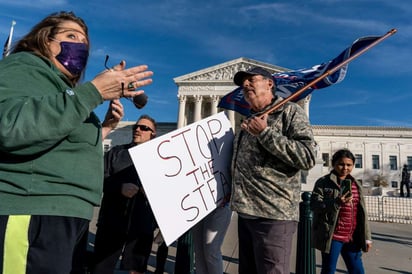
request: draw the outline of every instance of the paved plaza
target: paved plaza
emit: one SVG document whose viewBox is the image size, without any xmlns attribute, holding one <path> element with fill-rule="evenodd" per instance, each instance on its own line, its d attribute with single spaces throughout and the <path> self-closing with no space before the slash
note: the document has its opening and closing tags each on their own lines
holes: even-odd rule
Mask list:
<svg viewBox="0 0 412 274">
<path fill-rule="evenodd" d="M 364 253 L 363 258 L 366 273 L 370 274 L 385 273 L 412 274 L 412 224 L 407 224 L 376 222 L 371 222 L 373 245 L 372 249 L 369 253 Z M 222 248 L 224 259 L 224 269 L 226 274 L 234 274 L 238 273 L 238 250 L 237 231 L 236 227 L 237 223 L 237 216 L 234 212 L 232 216 L 232 220 Z M 169 247 L 169 253 L 165 273 L 174 273 L 174 266 L 176 250 L 175 244 Z M 155 252 L 158 246 L 154 243 L 152 256 L 149 261 L 148 273 L 153 273 L 155 264 Z M 293 245 L 291 265 L 291 273 L 295 273 L 296 255 L 296 236 Z M 320 273 L 320 253 L 316 250 L 316 273 Z M 338 268 L 336 273 L 346 273 L 343 261 L 340 259 L 338 263 Z M 115 274 L 123 274 L 127 272 L 119 271 Z M 94 233 L 93 223 L 92 222 L 91 233 Z"/>
<path fill-rule="evenodd" d="M 373 241 L 373 246 L 371 251 L 363 254 L 363 259 L 366 272 L 371 274 L 384 273 L 412 274 L 412 225 L 408 224 L 387 223 L 375 222 L 371 222 L 372 235 Z M 232 221 L 225 239 L 222 249 L 224 257 L 225 273 L 230 274 L 234 274 L 238 273 L 238 262 L 237 258 L 238 246 L 236 229 L 237 215 L 233 213 Z M 169 258 L 166 273 L 173 273 L 173 264 L 175 248 L 171 246 L 169 254 Z M 296 236 L 293 245 L 291 265 L 291 273 L 295 273 L 296 255 Z M 316 273 L 320 273 L 320 268 L 321 264 L 320 257 L 320 253 L 316 250 Z M 337 273 L 346 273 L 345 267 L 343 261 L 339 258 Z M 153 257 L 150 262 L 152 266 L 156 265 Z M 155 269 L 150 267 L 149 270 Z M 153 250 L 156 250 L 156 245 Z"/>
</svg>

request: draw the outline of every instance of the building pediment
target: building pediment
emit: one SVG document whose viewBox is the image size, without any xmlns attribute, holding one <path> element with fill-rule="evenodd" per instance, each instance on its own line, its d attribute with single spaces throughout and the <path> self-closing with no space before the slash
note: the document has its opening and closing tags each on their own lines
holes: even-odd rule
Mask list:
<svg viewBox="0 0 412 274">
<path fill-rule="evenodd" d="M 243 57 L 229 61 L 197 71 L 184 75 L 174 78 L 175 83 L 178 85 L 185 84 L 189 84 L 209 82 L 228 82 L 232 83 L 235 73 L 241 70 L 245 71 L 252 67 L 259 66 L 267 70 L 272 73 L 287 71 L 288 69 L 270 64 L 247 58 Z"/>
</svg>

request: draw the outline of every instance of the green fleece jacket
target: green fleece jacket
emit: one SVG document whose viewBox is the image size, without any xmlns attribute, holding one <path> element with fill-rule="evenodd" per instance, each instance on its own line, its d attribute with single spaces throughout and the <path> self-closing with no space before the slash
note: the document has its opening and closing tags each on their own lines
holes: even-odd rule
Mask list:
<svg viewBox="0 0 412 274">
<path fill-rule="evenodd" d="M 73 87 L 64 75 L 50 62 L 31 53 L 22 52 L 10 55 L 0 61 L 0 215 L 46 215 L 76 217 L 87 219 L 91 219 L 94 206 L 99 204 L 101 197 L 103 177 L 103 161 L 101 125 L 97 116 L 91 111 L 104 101 L 93 84 L 89 82 Z"/>
</svg>

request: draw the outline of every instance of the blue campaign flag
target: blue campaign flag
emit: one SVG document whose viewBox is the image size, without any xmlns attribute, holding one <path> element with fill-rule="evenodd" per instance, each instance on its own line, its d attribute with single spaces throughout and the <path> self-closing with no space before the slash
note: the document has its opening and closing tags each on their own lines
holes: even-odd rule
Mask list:
<svg viewBox="0 0 412 274">
<path fill-rule="evenodd" d="M 307 69 L 303 69 L 283 72 L 273 74 L 272 76 L 276 86 L 276 95 L 286 98 L 293 94 L 314 80 L 318 78 L 334 68 L 349 58 L 370 45 L 382 36 L 371 36 L 369 37 L 363 37 L 355 40 L 351 46 L 347 48 L 331 61 L 320 64 Z M 239 87 L 221 98 L 218 107 L 235 111 L 243 115 L 248 116 L 250 112 L 250 107 L 243 97 L 242 87 Z M 348 66 L 348 63 L 335 72 L 319 81 L 314 85 L 309 88 L 293 101 L 298 101 L 304 98 L 308 95 L 315 89 L 321 89 L 340 82 L 345 78 Z"/>
<path fill-rule="evenodd" d="M 222 97 L 218 105 L 219 108 L 225 108 L 223 109 L 233 110 L 245 116 L 249 116 L 250 112 L 250 107 L 243 96 L 242 87 L 239 87 L 234 90 L 226 95 Z"/>
</svg>

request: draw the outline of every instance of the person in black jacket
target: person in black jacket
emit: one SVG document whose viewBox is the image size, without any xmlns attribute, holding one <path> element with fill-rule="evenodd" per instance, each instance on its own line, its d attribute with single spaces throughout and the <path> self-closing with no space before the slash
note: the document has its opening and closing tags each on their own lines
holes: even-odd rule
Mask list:
<svg viewBox="0 0 412 274">
<path fill-rule="evenodd" d="M 133 127 L 133 141 L 128 144 L 119 145 L 114 147 L 105 154 L 105 169 L 104 192 L 98 219 L 94 250 L 94 273 L 98 274 L 111 273 L 112 274 L 121 256 L 121 261 L 120 268 L 127 271 L 131 274 L 145 273 L 152 246 L 153 238 L 153 234 L 156 227 L 156 223 L 149 204 L 144 192 L 138 175 L 129 154 L 128 149 L 150 140 L 156 136 L 156 123 L 154 119 L 147 115 L 142 115 Z"/>
<path fill-rule="evenodd" d="M 406 188 L 406 197 L 410 197 L 410 173 L 408 169 L 408 166 L 405 164 L 403 167 L 402 171 L 402 175 L 400 189 L 400 196 L 403 197 L 404 197 L 404 185 Z"/>
<path fill-rule="evenodd" d="M 316 181 L 311 197 L 311 207 L 313 211 L 313 246 L 321 252 L 322 260 L 322 265 L 321 274 L 335 274 L 339 256 L 341 255 L 346 266 L 349 274 L 365 274 L 362 259 L 362 252 L 368 252 L 372 246 L 372 241 L 367 214 L 365 200 L 362 190 L 362 186 L 351 174 L 354 167 L 355 157 L 352 152 L 347 149 L 340 149 L 333 154 L 332 161 L 333 168 L 328 175 L 323 176 Z"/>
</svg>

